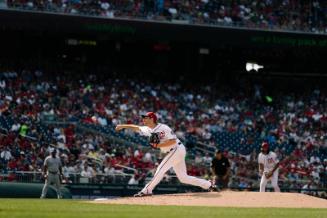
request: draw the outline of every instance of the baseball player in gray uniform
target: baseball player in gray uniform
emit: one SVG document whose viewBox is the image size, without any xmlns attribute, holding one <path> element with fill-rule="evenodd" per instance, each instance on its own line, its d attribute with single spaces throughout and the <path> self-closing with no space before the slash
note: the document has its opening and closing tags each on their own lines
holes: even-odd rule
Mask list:
<svg viewBox="0 0 327 218">
<path fill-rule="evenodd" d="M 116 131 L 119 131 L 123 129 L 129 129 L 142 135 L 150 138 L 150 143 L 152 147 L 156 148 L 160 148 L 161 152 L 166 154 L 162 161 L 157 168 L 154 176 L 148 184 L 138 193 L 134 197 L 152 196 L 152 191 L 156 186 L 162 179 L 167 171 L 171 168 L 173 168 L 179 180 L 183 183 L 201 187 L 202 188 L 209 191 L 214 191 L 216 188 L 215 184 L 211 181 L 206 180 L 187 175 L 186 164 L 185 162 L 186 150 L 182 143 L 176 136 L 170 128 L 166 124 L 157 123 L 157 118 L 156 114 L 152 112 L 148 112 L 148 113 L 142 116 L 143 120 L 144 126 L 140 126 L 131 124 L 124 124 L 116 126 Z M 152 141 L 153 135 L 157 136 L 156 142 Z"/>
<path fill-rule="evenodd" d="M 45 198 L 48 190 L 49 185 L 54 184 L 57 194 L 58 199 L 62 198 L 61 192 L 60 189 L 60 182 L 62 174 L 62 166 L 60 158 L 56 156 L 58 150 L 54 149 L 51 151 L 51 155 L 50 155 L 45 159 L 44 163 L 43 174 L 45 179 L 45 183 L 42 192 L 41 198 Z"/>
</svg>

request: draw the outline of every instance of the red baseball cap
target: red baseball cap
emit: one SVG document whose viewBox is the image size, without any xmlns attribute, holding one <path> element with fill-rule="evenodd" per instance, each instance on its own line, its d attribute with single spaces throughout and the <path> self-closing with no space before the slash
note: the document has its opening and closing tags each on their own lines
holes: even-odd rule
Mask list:
<svg viewBox="0 0 327 218">
<path fill-rule="evenodd" d="M 261 146 L 263 148 L 269 148 L 269 144 L 267 142 L 263 142 Z"/>
<path fill-rule="evenodd" d="M 154 123 L 155 122 L 156 124 L 157 121 L 157 117 L 155 113 L 153 112 L 147 112 L 146 114 L 142 115 L 143 119 L 144 117 L 148 117 L 152 119 Z"/>
</svg>

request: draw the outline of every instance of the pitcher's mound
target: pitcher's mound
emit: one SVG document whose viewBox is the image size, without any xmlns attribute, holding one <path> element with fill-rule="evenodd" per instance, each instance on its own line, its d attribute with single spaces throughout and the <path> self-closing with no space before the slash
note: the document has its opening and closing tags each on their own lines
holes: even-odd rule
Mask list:
<svg viewBox="0 0 327 218">
<path fill-rule="evenodd" d="M 93 201 L 93 203 L 118 204 L 147 205 L 161 205 L 206 206 L 229 207 L 258 207 L 295 208 L 327 208 L 327 200 L 322 199 L 302 194 L 294 193 L 280 193 L 268 192 L 264 193 L 254 192 L 242 192 L 224 191 L 222 192 L 200 193 L 172 194 L 164 195 L 156 195 L 149 197 L 139 197 L 141 198 L 128 197 L 106 200 Z"/>
</svg>

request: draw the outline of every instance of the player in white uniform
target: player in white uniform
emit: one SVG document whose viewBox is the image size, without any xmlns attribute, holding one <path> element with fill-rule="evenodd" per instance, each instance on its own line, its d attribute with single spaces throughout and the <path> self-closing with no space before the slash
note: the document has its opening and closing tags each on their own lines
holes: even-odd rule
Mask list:
<svg viewBox="0 0 327 218">
<path fill-rule="evenodd" d="M 153 190 L 156 186 L 162 179 L 167 171 L 172 167 L 181 183 L 189 184 L 200 187 L 206 190 L 211 191 L 215 190 L 215 186 L 213 182 L 198 178 L 187 175 L 186 164 L 185 162 L 186 150 L 184 146 L 169 127 L 165 124 L 157 123 L 157 118 L 156 114 L 152 112 L 148 112 L 147 114 L 142 116 L 143 122 L 145 126 L 140 126 L 136 125 L 128 124 L 117 125 L 116 130 L 117 131 L 124 129 L 129 129 L 142 135 L 150 137 L 152 133 L 157 133 L 160 137 L 160 143 L 155 145 L 152 144 L 153 147 L 160 148 L 161 152 L 166 153 L 166 155 L 162 161 L 159 165 L 152 180 L 138 193 L 134 196 L 136 197 L 151 196 Z"/>
<path fill-rule="evenodd" d="M 260 192 L 265 192 L 265 189 L 268 181 L 271 181 L 271 183 L 273 187 L 275 192 L 280 192 L 280 189 L 278 185 L 278 173 L 279 161 L 275 152 L 269 151 L 269 147 L 268 143 L 264 142 L 261 146 L 261 152 L 258 157 L 259 168 L 259 172 L 261 176 L 260 188 Z"/>
</svg>

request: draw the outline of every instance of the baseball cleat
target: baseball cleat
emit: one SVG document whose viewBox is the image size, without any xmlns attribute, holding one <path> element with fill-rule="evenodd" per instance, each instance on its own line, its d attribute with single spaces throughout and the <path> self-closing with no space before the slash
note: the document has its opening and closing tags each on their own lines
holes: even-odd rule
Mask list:
<svg viewBox="0 0 327 218">
<path fill-rule="evenodd" d="M 136 197 L 143 197 L 152 196 L 152 193 L 148 193 L 138 192 L 138 193 L 133 196 Z"/>
<path fill-rule="evenodd" d="M 208 192 L 211 192 L 218 191 L 217 187 L 213 181 L 211 179 L 210 183 L 211 181 L 211 186 L 209 187 Z"/>
</svg>

